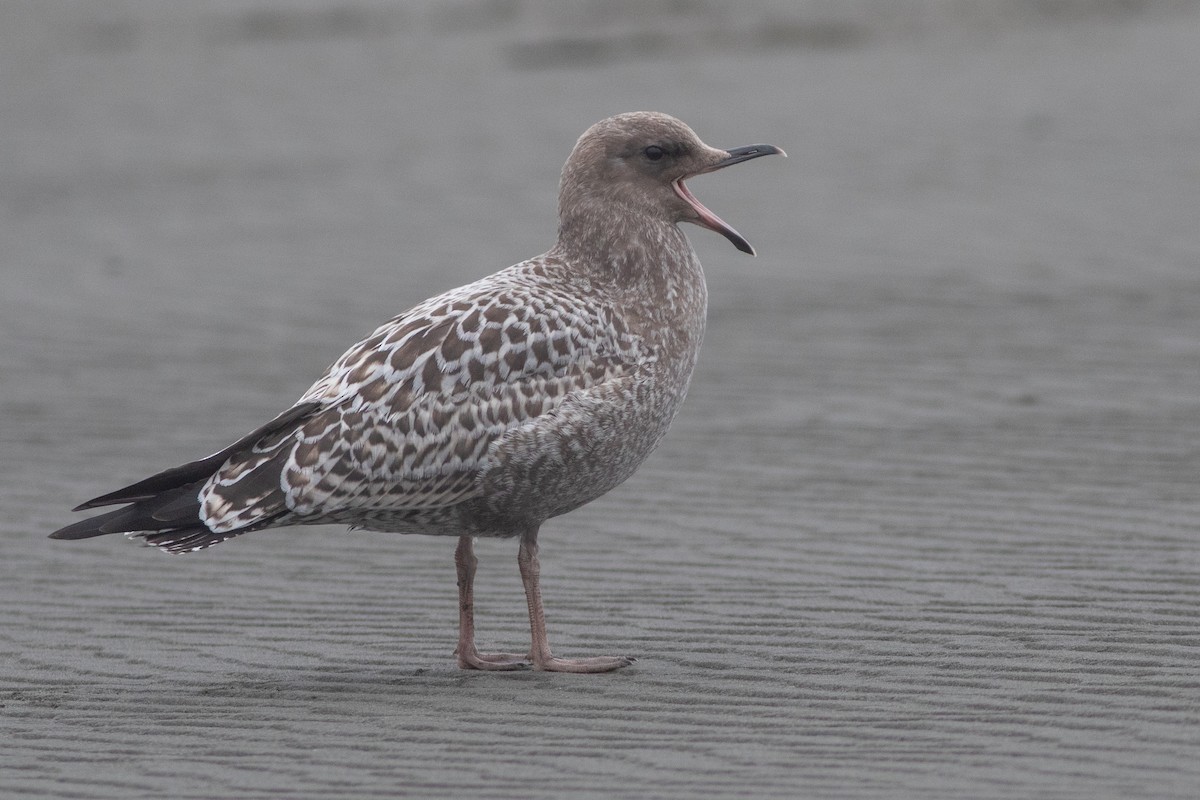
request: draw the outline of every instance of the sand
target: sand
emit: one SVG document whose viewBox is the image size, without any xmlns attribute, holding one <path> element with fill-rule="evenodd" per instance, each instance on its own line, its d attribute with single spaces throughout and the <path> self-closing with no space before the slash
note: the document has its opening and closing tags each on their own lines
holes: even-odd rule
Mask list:
<svg viewBox="0 0 1200 800">
<path fill-rule="evenodd" d="M 178 798 L 492 797 L 1189 798 L 1200 784 L 1200 234 L 1200 14 L 1179 3 L 976 4 L 953 15 L 937 3 L 803 4 L 762 4 L 739 13 L 706 3 L 648 5 L 640 17 L 606 22 L 590 3 L 568 14 L 534 3 L 382 4 L 46 3 L 8 7 L 0 36 L 0 696 L 0 794 L 13 797 Z M 556 175 L 578 132 L 604 115 L 646 107 L 679 115 L 712 145 L 774 142 L 790 154 L 694 181 L 691 189 L 758 248 L 752 260 L 709 231 L 688 230 L 710 277 L 710 329 L 689 400 L 665 445 L 625 487 L 542 529 L 542 568 L 551 641 L 561 655 L 635 654 L 636 666 L 607 676 L 466 673 L 455 669 L 454 541 L 315 528 L 262 532 L 192 556 L 171 557 L 112 538 L 73 543 L 46 540 L 78 501 L 218 448 L 288 406 L 345 346 L 420 299 L 545 250 L 553 240 Z M 528 637 L 513 542 L 481 542 L 477 610 L 481 647 L 522 648 Z"/>
</svg>

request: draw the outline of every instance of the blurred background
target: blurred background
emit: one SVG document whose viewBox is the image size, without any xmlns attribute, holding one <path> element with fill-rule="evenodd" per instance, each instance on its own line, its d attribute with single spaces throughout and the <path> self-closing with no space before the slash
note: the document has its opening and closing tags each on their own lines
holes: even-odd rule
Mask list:
<svg viewBox="0 0 1200 800">
<path fill-rule="evenodd" d="M 1200 543 L 1200 233 L 1200 6 L 1187 0 L 620 0 L 44 1 L 0 3 L 0 598 L 1 787 L 25 796 L 396 796 L 679 796 L 738 792 L 850 797 L 1192 797 L 1200 778 Z M 771 142 L 790 153 L 694 181 L 692 190 L 758 248 L 752 260 L 709 231 L 687 228 L 710 279 L 710 328 L 689 401 L 665 445 L 626 487 L 545 528 L 543 554 L 551 640 L 564 655 L 624 651 L 642 658 L 636 669 L 607 677 L 466 675 L 455 671 L 452 542 L 317 528 L 258 534 L 191 557 L 174 559 L 113 540 L 47 542 L 77 502 L 217 449 L 286 407 L 349 345 L 421 299 L 544 251 L 554 242 L 557 175 L 576 138 L 595 120 L 630 109 L 671 112 L 716 147 Z M 491 647 L 518 647 L 527 635 L 513 543 L 481 543 L 480 636 Z"/>
</svg>

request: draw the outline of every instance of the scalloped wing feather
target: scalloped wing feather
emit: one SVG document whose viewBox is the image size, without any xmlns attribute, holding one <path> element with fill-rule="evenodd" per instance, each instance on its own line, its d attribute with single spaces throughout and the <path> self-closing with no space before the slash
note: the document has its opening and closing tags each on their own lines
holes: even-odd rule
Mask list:
<svg viewBox="0 0 1200 800">
<path fill-rule="evenodd" d="M 528 262 L 427 301 L 384 325 L 337 360 L 298 402 L 321 402 L 325 407 L 294 429 L 257 443 L 254 448 L 226 463 L 201 489 L 201 520 L 215 533 L 240 530 L 286 513 L 291 522 L 354 522 L 357 516 L 375 518 L 444 509 L 480 495 L 478 477 L 493 457 L 491 445 L 506 433 L 558 407 L 571 393 L 587 390 L 628 373 L 640 361 L 639 341 L 608 319 L 601 309 L 585 308 L 567 296 L 541 297 L 522 279 L 522 270 L 546 268 L 544 263 Z"/>
</svg>

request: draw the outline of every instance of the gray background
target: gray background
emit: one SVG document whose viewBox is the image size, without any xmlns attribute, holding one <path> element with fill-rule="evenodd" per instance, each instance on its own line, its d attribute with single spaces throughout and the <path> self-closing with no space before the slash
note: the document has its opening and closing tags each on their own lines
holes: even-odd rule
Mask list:
<svg viewBox="0 0 1200 800">
<path fill-rule="evenodd" d="M 1200 233 L 1200 11 L 1189 2 L 582 2 L 453 2 L 155 3 L 145 2 L 4 2 L 0 10 L 0 788 L 6 796 L 327 798 L 345 796 L 1054 798 L 1195 797 L 1200 779 Z M 313 528 L 263 532 L 190 557 L 170 557 L 111 538 L 71 544 L 46 540 L 78 501 L 216 449 L 289 405 L 345 346 L 420 299 L 545 250 L 553 240 L 556 176 L 577 135 L 598 118 L 635 108 L 673 112 L 715 146 L 773 142 L 790 153 L 695 181 L 692 188 L 759 248 L 751 260 L 708 231 L 689 229 L 711 281 L 710 330 L 689 401 L 666 444 L 625 487 L 543 530 L 543 566 L 551 639 L 560 655 L 636 654 L 635 668 L 604 676 L 460 673 L 452 661 L 456 621 L 452 541 Z M 528 636 L 512 541 L 480 543 L 480 644 L 519 649 Z"/>
</svg>

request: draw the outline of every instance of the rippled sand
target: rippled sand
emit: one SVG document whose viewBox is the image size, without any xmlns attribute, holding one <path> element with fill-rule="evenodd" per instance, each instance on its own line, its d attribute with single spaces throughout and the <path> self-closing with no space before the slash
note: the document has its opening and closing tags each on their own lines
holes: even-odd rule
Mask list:
<svg viewBox="0 0 1200 800">
<path fill-rule="evenodd" d="M 697 3 L 668 25 L 649 12 L 623 26 L 541 7 L 476 1 L 457 17 L 432 4 L 255 5 L 27 4 L 0 31 L 0 681 L 0 790 L 19 797 L 573 797 L 1190 798 L 1200 783 L 1200 239 L 1199 14 L 1169 1 L 1129 14 L 1121 4 L 1022 4 L 1030 14 L 937 15 L 938 4 L 807 6 L 768 4 L 741 14 Z M 258 533 L 191 557 L 168 557 L 112 538 L 71 544 L 46 540 L 76 502 L 220 447 L 290 404 L 346 345 L 423 297 L 547 249 L 552 239 L 556 175 L 576 136 L 596 118 L 639 107 L 678 114 L 712 144 L 778 143 L 792 157 L 698 180 L 692 189 L 760 250 L 749 260 L 707 231 L 689 230 L 710 276 L 710 329 L 690 399 L 666 444 L 627 486 L 542 531 L 543 578 L 552 643 L 562 655 L 632 654 L 637 666 L 608 676 L 462 673 L 453 666 L 456 609 L 451 541 L 313 528 Z M 521 648 L 528 636 L 513 542 L 482 542 L 478 605 L 481 647 Z"/>
</svg>

